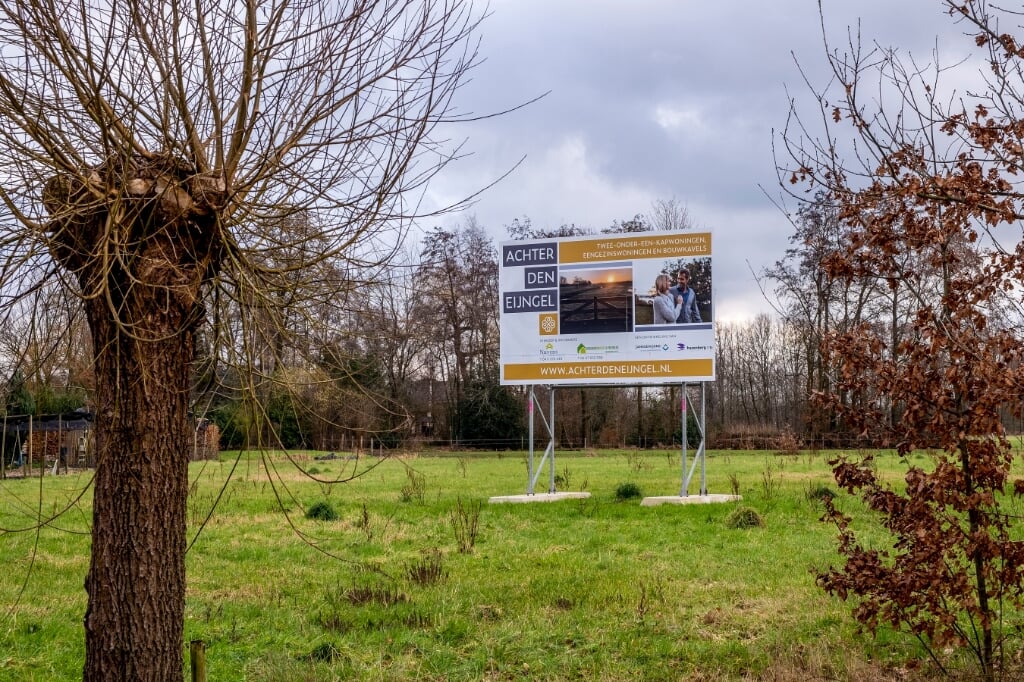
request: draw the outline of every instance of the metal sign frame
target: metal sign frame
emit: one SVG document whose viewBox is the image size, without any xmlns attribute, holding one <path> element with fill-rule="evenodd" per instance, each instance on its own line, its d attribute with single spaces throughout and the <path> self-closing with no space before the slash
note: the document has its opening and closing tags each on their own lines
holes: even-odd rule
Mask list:
<svg viewBox="0 0 1024 682">
<path fill-rule="evenodd" d="M 705 497 L 708 493 L 707 488 L 705 446 L 706 441 L 705 416 L 706 401 L 705 396 L 705 383 L 700 381 L 700 411 L 695 416 L 694 420 L 698 430 L 699 442 L 692 465 L 687 472 L 688 424 L 688 411 L 687 406 L 689 402 L 688 389 L 688 383 L 683 381 L 681 400 L 682 467 L 682 482 L 679 496 L 684 497 L 688 496 L 688 489 L 698 462 L 701 466 L 700 477 L 700 495 Z"/>
<path fill-rule="evenodd" d="M 544 413 L 543 408 L 536 394 L 535 385 L 530 385 L 528 407 L 528 434 L 529 442 L 528 459 L 527 496 L 536 495 L 536 487 L 546 462 L 549 466 L 548 494 L 556 494 L 555 443 L 555 386 L 548 386 L 549 392 L 548 417 Z M 681 387 L 680 411 L 681 417 L 681 484 L 679 497 L 684 498 L 689 496 L 689 488 L 698 464 L 700 465 L 700 481 L 699 496 L 708 497 L 706 469 L 706 382 L 699 382 L 700 396 L 700 410 L 694 412 L 694 420 L 699 438 L 699 442 L 692 461 L 688 469 L 688 414 L 693 405 L 689 395 L 690 382 L 682 382 Z M 548 442 L 539 463 L 535 463 L 535 416 L 538 410 L 548 435 Z"/>
<path fill-rule="evenodd" d="M 534 445 L 535 427 L 534 422 L 535 404 L 539 409 L 540 405 L 536 396 L 534 384 L 529 386 L 529 442 L 527 495 L 535 495 L 535 487 L 545 463 L 550 456 L 550 468 L 548 493 L 556 493 L 555 446 L 555 387 L 549 386 L 549 413 L 550 417 L 546 419 L 542 410 L 541 417 L 548 433 L 549 439 L 542 458 L 535 469 L 534 464 Z"/>
</svg>

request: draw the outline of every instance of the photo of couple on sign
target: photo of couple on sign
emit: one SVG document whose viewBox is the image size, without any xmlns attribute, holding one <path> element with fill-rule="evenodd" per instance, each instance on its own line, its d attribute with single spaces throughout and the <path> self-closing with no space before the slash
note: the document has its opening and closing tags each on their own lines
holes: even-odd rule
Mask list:
<svg viewBox="0 0 1024 682">
<path fill-rule="evenodd" d="M 653 325 L 709 323 L 711 319 L 711 262 L 709 257 L 689 260 L 681 259 L 665 263 L 655 276 L 653 286 L 646 292 L 637 292 L 635 296 L 636 314 L 636 326 Z"/>
<path fill-rule="evenodd" d="M 711 258 L 679 259 L 658 264 L 619 264 L 600 267 L 588 266 L 559 269 L 559 294 L 560 330 L 561 334 L 616 332 L 628 332 L 639 326 L 707 323 L 711 322 Z M 640 289 L 639 282 L 654 282 L 649 288 Z"/>
</svg>

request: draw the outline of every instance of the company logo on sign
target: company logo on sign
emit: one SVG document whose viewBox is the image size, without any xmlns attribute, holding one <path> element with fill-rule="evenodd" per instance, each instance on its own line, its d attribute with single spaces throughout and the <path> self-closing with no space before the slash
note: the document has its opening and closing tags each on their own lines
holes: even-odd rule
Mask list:
<svg viewBox="0 0 1024 682">
<path fill-rule="evenodd" d="M 548 342 L 543 344 L 540 350 L 540 357 L 547 359 L 552 359 L 560 357 L 562 356 L 553 342 Z"/>
<path fill-rule="evenodd" d="M 540 335 L 545 336 L 558 335 L 558 317 L 557 313 L 547 313 L 539 315 L 539 331 Z"/>
<path fill-rule="evenodd" d="M 576 351 L 579 355 L 598 353 L 616 353 L 619 351 L 619 347 L 615 345 L 597 346 L 587 346 L 581 342 L 577 347 Z"/>
</svg>

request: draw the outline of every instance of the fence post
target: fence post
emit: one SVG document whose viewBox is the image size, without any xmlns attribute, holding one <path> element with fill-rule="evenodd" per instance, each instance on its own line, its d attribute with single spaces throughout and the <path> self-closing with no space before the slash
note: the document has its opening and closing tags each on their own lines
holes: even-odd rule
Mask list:
<svg viewBox="0 0 1024 682">
<path fill-rule="evenodd" d="M 191 640 L 190 652 L 191 674 L 191 678 L 192 682 L 206 682 L 206 674 L 205 645 L 203 640 Z"/>
<path fill-rule="evenodd" d="M 31 465 L 34 452 L 33 445 L 33 419 L 32 415 L 29 415 L 28 445 L 27 450 L 27 460 L 23 455 L 23 477 L 26 478 L 31 476 Z"/>
</svg>

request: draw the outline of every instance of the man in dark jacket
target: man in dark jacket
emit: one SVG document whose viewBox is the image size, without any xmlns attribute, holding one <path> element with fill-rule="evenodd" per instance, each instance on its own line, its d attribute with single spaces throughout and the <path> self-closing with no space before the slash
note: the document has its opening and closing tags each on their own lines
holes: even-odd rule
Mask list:
<svg viewBox="0 0 1024 682">
<path fill-rule="evenodd" d="M 670 288 L 669 293 L 674 297 L 681 296 L 683 300 L 683 305 L 675 322 L 682 323 L 697 323 L 702 322 L 701 316 L 696 303 L 696 293 L 689 285 L 690 276 L 688 270 L 682 268 L 677 275 L 677 285 Z"/>
</svg>

